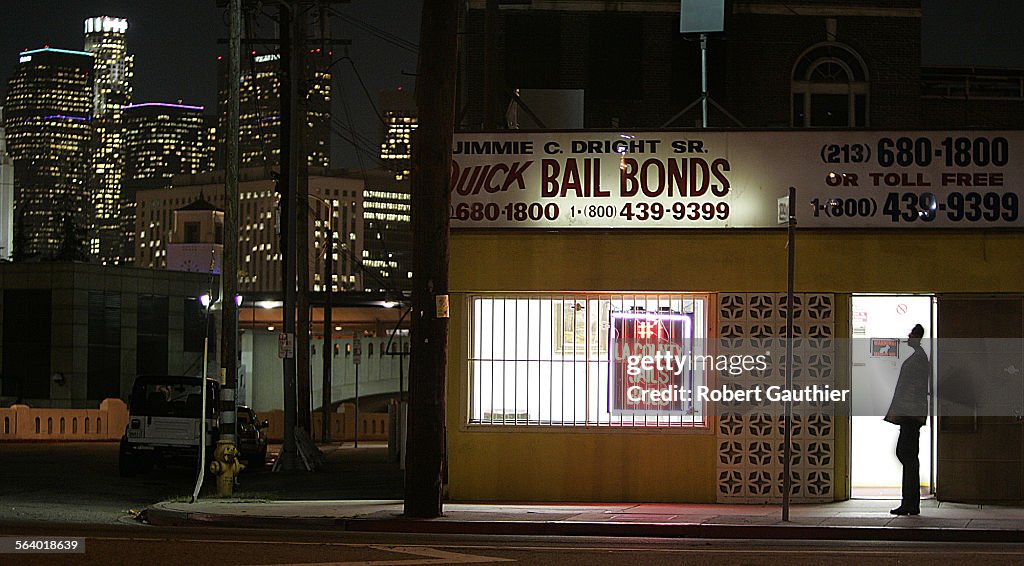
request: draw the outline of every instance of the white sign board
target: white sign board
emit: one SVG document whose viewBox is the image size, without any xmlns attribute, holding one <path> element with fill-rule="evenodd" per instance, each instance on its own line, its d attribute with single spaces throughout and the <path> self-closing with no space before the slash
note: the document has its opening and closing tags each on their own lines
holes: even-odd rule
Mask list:
<svg viewBox="0 0 1024 566">
<path fill-rule="evenodd" d="M 801 228 L 1021 228 L 1024 224 L 1019 210 L 1024 191 L 1024 131 L 880 132 L 875 131 L 591 132 L 515 132 L 457 134 L 453 147 L 451 224 L 453 228 L 762 228 L 779 226 L 779 200 L 787 196 L 790 185 L 797 188 L 794 213 Z"/>
<path fill-rule="evenodd" d="M 279 344 L 278 357 L 283 359 L 288 358 L 294 358 L 294 334 L 281 332 L 283 333 L 279 333 Z"/>
<path fill-rule="evenodd" d="M 359 365 L 361 362 L 361 353 L 362 355 L 361 341 L 360 337 L 357 335 L 353 337 L 352 351 L 353 359 L 353 365 Z"/>
<path fill-rule="evenodd" d="M 697 33 L 720 32 L 724 31 L 724 22 L 725 4 L 724 0 L 680 0 L 680 33 Z"/>
</svg>

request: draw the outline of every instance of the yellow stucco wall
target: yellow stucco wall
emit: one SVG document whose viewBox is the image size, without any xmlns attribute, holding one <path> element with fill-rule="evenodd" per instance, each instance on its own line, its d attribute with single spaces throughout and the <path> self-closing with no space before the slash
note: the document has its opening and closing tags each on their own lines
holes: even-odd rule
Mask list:
<svg viewBox="0 0 1024 566">
<path fill-rule="evenodd" d="M 714 431 L 626 431 L 610 429 L 579 431 L 554 428 L 466 427 L 468 330 L 465 297 L 473 292 L 592 291 L 784 292 L 786 288 L 786 232 L 782 230 L 620 231 L 562 230 L 493 232 L 462 231 L 451 234 L 450 290 L 452 295 L 448 388 L 449 493 L 455 500 L 646 501 L 714 502 L 717 454 Z M 924 231 L 843 231 L 800 232 L 797 241 L 796 292 L 865 293 L 1018 293 L 1024 291 L 1024 234 L 1018 231 L 988 232 L 960 230 Z M 847 426 L 837 425 L 836 493 L 839 498 L 848 497 L 846 445 Z M 836 337 L 848 336 L 849 297 L 836 296 Z M 837 371 L 837 384 L 844 382 L 843 371 Z"/>
<path fill-rule="evenodd" d="M 767 291 L 784 292 L 786 285 L 786 230 L 600 231 L 553 231 L 460 232 L 452 233 L 450 287 L 452 291 L 598 290 Z M 966 230 L 838 231 L 799 232 L 797 239 L 797 292 L 1018 292 L 1024 289 L 1024 235 L 1017 231 L 987 232 Z"/>
<path fill-rule="evenodd" d="M 456 500 L 573 501 L 714 502 L 716 445 L 714 435 L 652 434 L 601 431 L 597 432 L 561 433 L 556 430 L 457 433 L 449 430 L 449 494 Z"/>
</svg>

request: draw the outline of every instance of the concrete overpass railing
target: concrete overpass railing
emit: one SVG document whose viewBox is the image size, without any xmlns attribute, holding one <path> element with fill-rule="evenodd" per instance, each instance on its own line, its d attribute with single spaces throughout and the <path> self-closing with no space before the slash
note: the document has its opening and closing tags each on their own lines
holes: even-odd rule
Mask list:
<svg viewBox="0 0 1024 566">
<path fill-rule="evenodd" d="M 111 398 L 101 402 L 98 409 L 77 409 L 33 408 L 27 405 L 17 404 L 7 408 L 0 408 L 0 441 L 100 441 L 119 440 L 123 434 L 128 420 L 128 410 L 126 405 L 121 399 Z"/>
<path fill-rule="evenodd" d="M 345 403 L 339 407 L 338 412 L 331 414 L 331 440 L 336 442 L 341 441 L 353 441 L 355 437 L 355 408 L 353 404 Z M 376 441 L 388 441 L 388 413 L 360 413 L 359 418 L 360 423 L 359 440 Z M 267 420 L 269 425 L 266 430 L 268 437 L 271 441 L 280 441 L 284 435 L 284 414 L 282 410 L 264 411 L 258 413 L 259 418 Z M 314 441 L 320 441 L 322 426 L 322 416 L 319 411 L 315 411 L 312 416 L 313 424 L 313 432 L 312 436 Z"/>
</svg>

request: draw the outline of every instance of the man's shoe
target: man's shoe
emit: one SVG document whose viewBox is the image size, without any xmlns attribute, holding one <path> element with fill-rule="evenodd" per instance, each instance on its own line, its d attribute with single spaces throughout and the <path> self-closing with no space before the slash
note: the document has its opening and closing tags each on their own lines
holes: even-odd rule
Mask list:
<svg viewBox="0 0 1024 566">
<path fill-rule="evenodd" d="M 901 516 L 904 515 L 919 515 L 920 513 L 919 508 L 910 508 L 902 506 L 890 510 L 890 514 Z"/>
</svg>

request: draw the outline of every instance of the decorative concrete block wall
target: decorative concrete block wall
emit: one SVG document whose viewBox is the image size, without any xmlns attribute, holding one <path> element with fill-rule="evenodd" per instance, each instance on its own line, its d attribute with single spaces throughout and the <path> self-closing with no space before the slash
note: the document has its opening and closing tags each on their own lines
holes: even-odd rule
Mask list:
<svg viewBox="0 0 1024 566">
<path fill-rule="evenodd" d="M 717 500 L 724 503 L 766 503 L 780 501 L 782 495 L 784 435 L 784 404 L 763 399 L 759 402 L 725 402 L 717 404 Z M 718 305 L 720 353 L 732 355 L 766 355 L 768 367 L 734 376 L 720 371 L 716 386 L 751 390 L 758 385 L 763 390 L 772 385 L 785 386 L 787 295 L 775 293 L 720 293 Z M 804 502 L 829 501 L 834 500 L 835 458 L 835 416 L 829 403 L 797 402 L 793 404 L 792 455 L 792 500 Z M 835 357 L 834 298 L 832 294 L 794 294 L 794 390 L 813 385 L 835 387 L 833 364 Z"/>
</svg>

